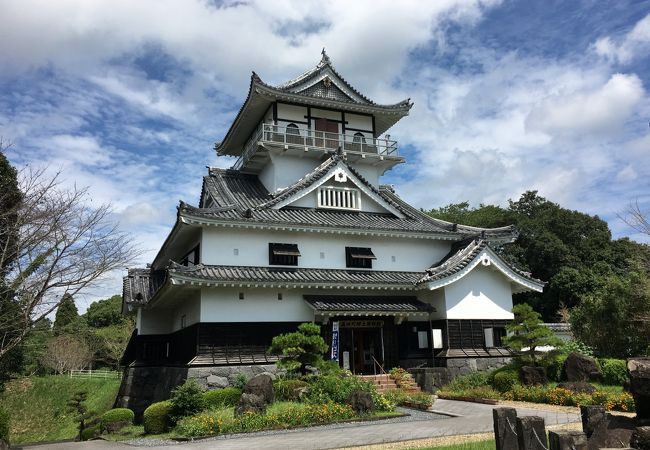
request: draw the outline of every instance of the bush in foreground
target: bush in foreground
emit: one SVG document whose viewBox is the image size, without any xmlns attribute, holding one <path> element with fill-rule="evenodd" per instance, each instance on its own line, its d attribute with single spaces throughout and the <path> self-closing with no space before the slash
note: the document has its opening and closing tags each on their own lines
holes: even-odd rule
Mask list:
<svg viewBox="0 0 650 450">
<path fill-rule="evenodd" d="M 496 390 L 500 392 L 504 392 L 509 391 L 519 384 L 519 374 L 517 368 L 508 368 L 508 369 L 496 371 L 493 376 L 493 380 L 492 385 Z"/>
<path fill-rule="evenodd" d="M 172 405 L 170 419 L 175 423 L 184 417 L 191 416 L 200 412 L 205 408 L 204 395 L 204 389 L 199 385 L 195 379 L 189 379 L 183 384 L 177 387 L 172 391 L 172 395 L 170 400 Z"/>
<path fill-rule="evenodd" d="M 286 380 L 276 380 L 274 383 L 274 387 L 276 399 L 280 401 L 300 401 L 300 394 L 301 390 L 310 386 L 308 382 L 302 380 L 296 379 L 288 379 Z"/>
<path fill-rule="evenodd" d="M 403 389 L 394 389 L 386 392 L 384 395 L 387 400 L 392 403 L 399 406 L 409 406 L 421 409 L 429 409 L 433 404 L 433 395 L 423 392 L 409 392 Z"/>
<path fill-rule="evenodd" d="M 169 429 L 171 424 L 171 420 L 170 416 L 172 408 L 172 403 L 169 401 L 163 401 L 161 402 L 153 403 L 144 411 L 143 420 L 144 430 L 146 434 L 159 434 L 167 432 Z"/>
<path fill-rule="evenodd" d="M 629 381 L 627 370 L 627 365 L 625 360 L 619 359 L 601 358 L 603 359 L 597 359 L 601 368 L 603 376 L 603 380 L 605 384 L 622 386 Z"/>
<path fill-rule="evenodd" d="M 208 391 L 203 394 L 204 406 L 209 409 L 227 407 L 235 407 L 241 398 L 242 390 L 236 387 L 227 387 L 222 389 Z"/>
<path fill-rule="evenodd" d="M 128 425 L 132 425 L 134 420 L 134 412 L 127 408 L 115 408 L 104 413 L 101 418 L 101 430 L 111 432 L 117 431 L 118 429 Z"/>
</svg>

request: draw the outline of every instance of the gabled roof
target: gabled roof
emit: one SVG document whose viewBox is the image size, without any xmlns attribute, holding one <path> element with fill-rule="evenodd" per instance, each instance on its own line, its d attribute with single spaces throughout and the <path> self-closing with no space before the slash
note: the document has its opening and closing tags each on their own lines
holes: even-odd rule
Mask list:
<svg viewBox="0 0 650 450">
<path fill-rule="evenodd" d="M 351 231 L 371 234 L 377 232 L 414 233 L 427 237 L 455 240 L 459 240 L 469 236 L 480 236 L 487 240 L 498 242 L 512 242 L 518 234 L 513 226 L 490 229 L 463 226 L 435 219 L 407 204 L 388 186 L 375 187 L 346 162 L 343 154 L 335 153 L 314 170 L 292 185 L 274 194 L 268 192 L 257 176 L 233 170 L 211 168 L 204 181 L 199 208 L 182 203 L 179 210 L 181 219 L 194 223 L 236 222 L 241 224 L 280 225 L 288 227 L 310 227 L 322 229 L 335 229 L 339 232 Z M 300 192 L 322 181 L 337 167 L 344 167 L 372 198 L 392 212 L 380 213 L 289 207 L 282 202 L 289 201 Z"/>
<path fill-rule="evenodd" d="M 391 314 L 397 313 L 408 314 L 427 314 L 436 310 L 432 306 L 420 301 L 415 296 L 379 296 L 381 295 L 369 296 L 315 295 L 303 295 L 304 300 L 315 310 L 322 313 L 366 313 L 370 315 L 386 313 Z"/>
<path fill-rule="evenodd" d="M 335 71 L 328 56 L 323 53 L 323 58 L 315 67 L 297 78 L 279 86 L 273 86 L 266 83 L 253 71 L 247 97 L 222 142 L 214 145 L 218 155 L 226 155 L 239 156 L 251 132 L 260 122 L 271 104 L 277 100 L 292 103 L 374 115 L 375 121 L 375 134 L 379 136 L 391 127 L 401 118 L 407 115 L 413 105 L 409 99 L 394 104 L 380 105 L 363 96 Z"/>
<path fill-rule="evenodd" d="M 452 283 L 464 277 L 480 264 L 494 267 L 520 288 L 514 292 L 531 290 L 541 292 L 545 284 L 543 281 L 532 277 L 530 273 L 518 269 L 504 261 L 489 245 L 485 239 L 469 239 L 454 243 L 449 253 L 442 259 L 427 270 L 425 276 L 418 280 L 417 285 L 427 284 L 430 289 L 436 289 Z"/>
</svg>

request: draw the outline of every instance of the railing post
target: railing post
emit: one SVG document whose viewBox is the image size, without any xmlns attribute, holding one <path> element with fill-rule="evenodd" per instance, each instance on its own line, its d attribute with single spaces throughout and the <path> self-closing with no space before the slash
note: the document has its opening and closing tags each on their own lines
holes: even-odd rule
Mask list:
<svg viewBox="0 0 650 450">
<path fill-rule="evenodd" d="M 527 416 L 525 417 L 517 418 L 517 424 L 516 428 L 519 450 L 548 450 L 544 419 L 538 416 Z"/>
</svg>

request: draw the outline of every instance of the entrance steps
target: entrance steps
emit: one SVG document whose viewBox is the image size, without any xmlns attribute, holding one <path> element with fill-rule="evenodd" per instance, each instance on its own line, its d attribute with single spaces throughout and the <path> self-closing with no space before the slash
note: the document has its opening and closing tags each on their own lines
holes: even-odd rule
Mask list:
<svg viewBox="0 0 650 450">
<path fill-rule="evenodd" d="M 417 384 L 410 374 L 405 375 L 400 382 L 400 386 L 387 374 L 382 374 L 378 375 L 362 375 L 359 377 L 365 381 L 369 381 L 374 383 L 378 392 L 380 393 L 384 393 L 389 390 L 394 390 L 400 388 L 410 393 L 422 392 Z"/>
</svg>

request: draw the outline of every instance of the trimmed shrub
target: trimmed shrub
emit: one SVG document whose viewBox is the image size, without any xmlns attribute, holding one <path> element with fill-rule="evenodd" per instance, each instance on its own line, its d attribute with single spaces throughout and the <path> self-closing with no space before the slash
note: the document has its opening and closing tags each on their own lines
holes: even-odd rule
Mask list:
<svg viewBox="0 0 650 450">
<path fill-rule="evenodd" d="M 135 417 L 134 412 L 127 408 L 115 408 L 104 413 L 101 418 L 101 430 L 111 432 L 117 431 L 117 429 L 127 425 L 132 425 Z"/>
<path fill-rule="evenodd" d="M 511 368 L 505 370 L 497 371 L 494 373 L 492 385 L 497 391 L 501 392 L 505 392 L 509 391 L 519 384 L 519 375 L 517 369 Z"/>
<path fill-rule="evenodd" d="M 472 372 L 472 373 L 462 376 L 455 378 L 452 382 L 445 386 L 445 390 L 468 390 L 470 389 L 484 387 L 489 384 L 490 378 L 490 374 L 483 372 Z"/>
<path fill-rule="evenodd" d="M 289 379 L 287 380 L 278 380 L 274 382 L 274 387 L 275 391 L 276 399 L 280 401 L 300 401 L 299 390 L 302 388 L 308 387 L 309 383 L 305 381 L 296 379 Z"/>
<path fill-rule="evenodd" d="M 621 359 L 612 359 L 604 358 L 598 360 L 602 370 L 604 383 L 610 385 L 616 385 L 623 386 L 629 379 L 628 377 L 626 361 Z"/>
<path fill-rule="evenodd" d="M 241 398 L 242 390 L 236 387 L 228 387 L 221 389 L 208 391 L 203 394 L 203 397 L 205 408 L 211 408 L 232 407 L 236 406 L 240 398 Z"/>
<path fill-rule="evenodd" d="M 0 440 L 4 440 L 7 443 L 9 443 L 10 419 L 9 413 L 4 410 L 5 409 L 0 408 Z"/>
<path fill-rule="evenodd" d="M 384 395 L 390 402 L 400 406 L 411 406 L 420 409 L 429 409 L 433 404 L 433 395 L 423 392 L 409 392 L 403 389 L 394 389 L 386 392 Z"/>
<path fill-rule="evenodd" d="M 546 367 L 549 380 L 557 382 L 563 381 L 564 377 L 563 370 L 565 362 L 569 354 L 564 353 L 560 353 L 554 357 Z"/>
<path fill-rule="evenodd" d="M 81 437 L 82 441 L 85 441 L 93 439 L 98 437 L 101 433 L 100 425 L 95 425 L 84 428 L 84 429 L 81 433 Z"/>
<path fill-rule="evenodd" d="M 333 402 L 340 404 L 345 404 L 351 393 L 358 390 L 370 393 L 373 397 L 377 395 L 375 385 L 371 382 L 362 380 L 361 378 L 354 376 L 320 376 L 311 385 L 311 389 L 309 395 L 309 401 L 312 403 L 321 404 Z"/>
<path fill-rule="evenodd" d="M 167 432 L 170 428 L 171 422 L 170 413 L 171 415 L 172 405 L 171 401 L 164 401 L 160 402 L 154 403 L 144 410 L 143 419 L 144 430 L 146 434 L 159 434 Z"/>
<path fill-rule="evenodd" d="M 205 408 L 204 397 L 204 389 L 199 385 L 195 379 L 189 379 L 183 384 L 175 388 L 172 392 L 171 401 L 172 407 L 170 416 L 173 423 L 175 423 L 184 417 L 191 416 L 200 412 Z"/>
</svg>

